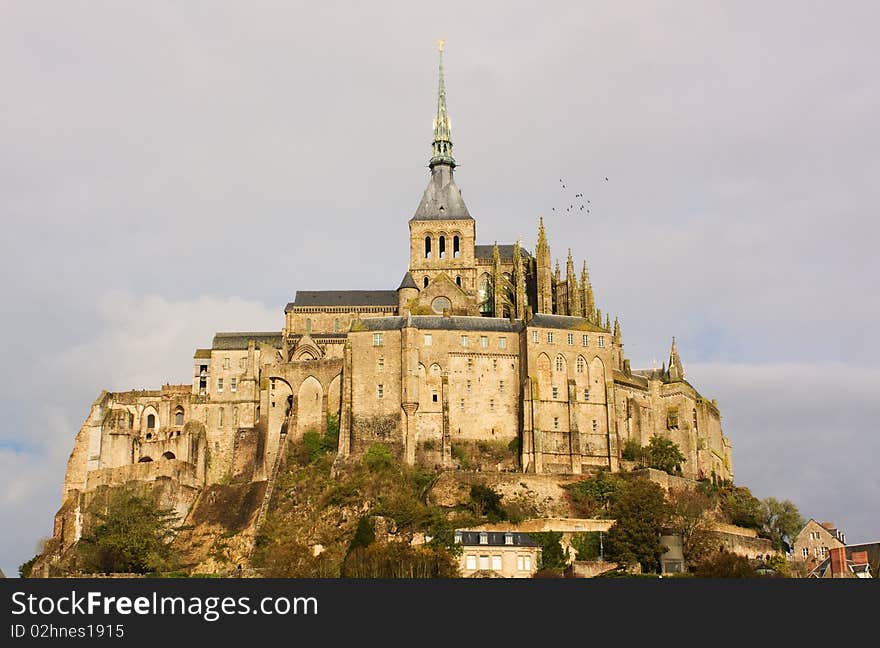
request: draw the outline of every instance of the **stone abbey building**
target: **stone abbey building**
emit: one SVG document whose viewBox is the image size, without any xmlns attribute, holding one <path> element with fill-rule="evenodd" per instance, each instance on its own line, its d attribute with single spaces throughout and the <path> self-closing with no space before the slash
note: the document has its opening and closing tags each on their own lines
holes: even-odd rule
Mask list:
<svg viewBox="0 0 880 648">
<path fill-rule="evenodd" d="M 180 486 L 195 489 L 232 477 L 257 481 L 270 479 L 285 443 L 311 429 L 322 431 L 335 416 L 340 428 L 337 463 L 343 464 L 377 442 L 390 445 L 403 461 L 438 469 L 456 468 L 455 444 L 509 448 L 523 472 L 577 474 L 600 467 L 618 471 L 624 442 L 632 438 L 645 445 L 653 434 L 671 438 L 685 454 L 684 476 L 732 479 L 731 445 L 722 432 L 719 411 L 688 382 L 674 342 L 663 369 L 633 370 L 625 356 L 620 325 L 599 312 L 585 263 L 578 274 L 569 251 L 564 274 L 554 265 L 543 222 L 539 224 L 534 251 L 517 244 L 477 245 L 476 222 L 467 209 L 456 181 L 441 55 L 439 89 L 428 184 L 410 221 L 410 261 L 396 289 L 365 291 L 299 291 L 284 310 L 283 326 L 279 331 L 216 333 L 210 348 L 195 350 L 191 385 L 167 385 L 158 390 L 100 394 L 76 439 L 64 485 L 64 505 L 73 506 L 73 495 L 129 480 L 174 479 Z"/>
</svg>

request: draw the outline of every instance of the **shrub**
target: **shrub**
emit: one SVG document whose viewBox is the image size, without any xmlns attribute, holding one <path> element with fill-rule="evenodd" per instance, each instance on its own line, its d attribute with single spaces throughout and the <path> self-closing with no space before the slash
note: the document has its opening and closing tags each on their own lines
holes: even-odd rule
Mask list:
<svg viewBox="0 0 880 648">
<path fill-rule="evenodd" d="M 602 513 L 606 513 L 622 488 L 622 482 L 620 478 L 603 469 L 593 477 L 575 482 L 564 486 L 570 503 L 579 517 L 594 517 Z"/>
<path fill-rule="evenodd" d="M 634 439 L 630 439 L 625 442 L 622 452 L 621 459 L 628 461 L 642 461 L 642 446 Z"/>
<path fill-rule="evenodd" d="M 96 522 L 91 532 L 83 536 L 77 546 L 78 555 L 85 571 L 110 573 L 145 573 L 165 570 L 172 566 L 170 542 L 175 532 L 174 524 L 178 518 L 173 509 L 158 507 L 151 498 L 141 496 L 134 489 L 120 488 L 111 492 L 106 503 L 106 510 L 102 510 L 96 499 L 90 511 Z"/>
<path fill-rule="evenodd" d="M 501 505 L 501 495 L 490 487 L 480 484 L 473 484 L 470 490 L 470 497 L 472 508 L 477 515 L 486 515 L 490 522 L 507 519 L 507 515 Z"/>
<path fill-rule="evenodd" d="M 756 571 L 747 558 L 725 551 L 719 551 L 699 563 L 695 572 L 696 577 L 713 578 L 752 578 L 757 576 Z"/>
<path fill-rule="evenodd" d="M 389 448 L 383 444 L 377 443 L 370 446 L 363 458 L 363 463 L 370 471 L 377 472 L 383 471 L 393 467 L 395 463 L 394 458 Z"/>
</svg>

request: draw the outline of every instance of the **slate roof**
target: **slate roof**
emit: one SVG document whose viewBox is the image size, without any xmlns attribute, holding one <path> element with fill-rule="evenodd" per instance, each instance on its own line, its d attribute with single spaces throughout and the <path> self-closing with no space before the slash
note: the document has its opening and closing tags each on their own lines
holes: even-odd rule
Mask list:
<svg viewBox="0 0 880 648">
<path fill-rule="evenodd" d="M 419 205 L 411 221 L 440 220 L 473 220 L 468 211 L 462 198 L 460 190 L 454 181 L 452 169 L 448 165 L 440 164 L 432 168 L 432 174 Z"/>
<path fill-rule="evenodd" d="M 594 324 L 585 318 L 573 316 L 556 315 L 544 313 L 536 313 L 528 323 L 528 327 L 538 327 L 564 329 L 609 333 L 605 329 Z"/>
<path fill-rule="evenodd" d="M 475 245 L 475 258 L 480 259 L 492 259 L 494 245 Z M 499 255 L 502 260 L 512 260 L 514 255 L 514 250 L 515 246 L 512 244 L 498 244 Z M 521 257 L 526 258 L 531 258 L 530 254 L 524 247 L 520 248 Z"/>
<path fill-rule="evenodd" d="M 325 306 L 335 307 L 346 306 L 398 306 L 398 296 L 396 290 L 359 290 L 331 291 L 296 291 L 295 301 L 286 305 L 285 313 L 297 307 L 307 307 L 311 308 Z"/>
<path fill-rule="evenodd" d="M 408 270 L 405 274 L 397 290 L 403 290 L 401 289 L 411 288 L 418 289 L 418 287 L 414 280 L 412 274 Z"/>
<path fill-rule="evenodd" d="M 466 546 L 512 546 L 505 543 L 505 535 L 512 535 L 513 546 L 530 547 L 537 547 L 541 545 L 531 538 L 528 534 L 520 532 L 486 531 L 462 531 L 456 530 L 455 535 L 461 537 L 461 545 Z M 487 543 L 481 545 L 480 538 L 481 534 L 487 536 Z"/>
<path fill-rule="evenodd" d="M 212 349 L 217 350 L 246 350 L 250 340 L 254 340 L 256 344 L 262 343 L 267 343 L 272 345 L 276 348 L 281 348 L 281 344 L 282 336 L 281 332 L 219 332 L 215 334 L 212 344 Z"/>
<path fill-rule="evenodd" d="M 631 376 L 614 368 L 613 375 L 614 381 L 620 383 L 634 386 L 643 389 L 648 389 L 648 379 L 640 375 L 635 375 L 635 371 Z"/>
<path fill-rule="evenodd" d="M 517 333 L 522 330 L 522 323 L 518 321 L 512 322 L 505 318 L 494 318 L 474 316 L 412 316 L 412 322 L 415 327 L 425 330 L 451 330 L 472 331 L 505 332 Z M 396 330 L 403 328 L 406 324 L 408 318 L 400 317 L 372 317 L 363 319 L 353 325 L 353 331 L 373 331 Z"/>
</svg>

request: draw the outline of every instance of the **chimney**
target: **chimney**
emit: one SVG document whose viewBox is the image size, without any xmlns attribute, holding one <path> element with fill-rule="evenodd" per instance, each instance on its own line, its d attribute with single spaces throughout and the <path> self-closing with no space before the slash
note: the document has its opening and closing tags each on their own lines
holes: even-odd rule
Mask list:
<svg viewBox="0 0 880 648">
<path fill-rule="evenodd" d="M 837 547 L 830 549 L 831 571 L 831 578 L 837 578 L 846 577 L 848 573 L 845 547 Z"/>
</svg>

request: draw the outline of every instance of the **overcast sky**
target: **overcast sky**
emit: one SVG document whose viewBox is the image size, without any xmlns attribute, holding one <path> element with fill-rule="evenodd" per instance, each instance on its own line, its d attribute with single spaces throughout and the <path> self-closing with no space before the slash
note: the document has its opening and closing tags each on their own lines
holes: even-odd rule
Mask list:
<svg viewBox="0 0 880 648">
<path fill-rule="evenodd" d="M 733 442 L 736 480 L 762 497 L 792 498 L 806 517 L 835 521 L 853 542 L 880 540 L 880 434 L 877 260 L 880 85 L 877 2 L 443 2 L 439 3 L 103 2 L 0 1 L 0 192 L 4 384 L 0 441 L 0 567 L 11 576 L 50 531 L 73 438 L 101 389 L 121 390 L 189 380 L 193 348 L 208 345 L 215 330 L 280 330 L 284 306 L 298 289 L 395 288 L 407 266 L 409 220 L 425 188 L 436 90 L 436 38 L 446 38 L 445 63 L 458 183 L 477 226 L 478 242 L 536 242 L 537 218 L 543 214 L 554 256 L 587 259 L 600 309 L 620 316 L 626 353 L 637 368 L 665 361 L 671 336 L 676 335 L 688 379 L 722 408 L 724 430 Z M 564 212 L 576 192 L 591 200 L 591 214 Z"/>
</svg>

